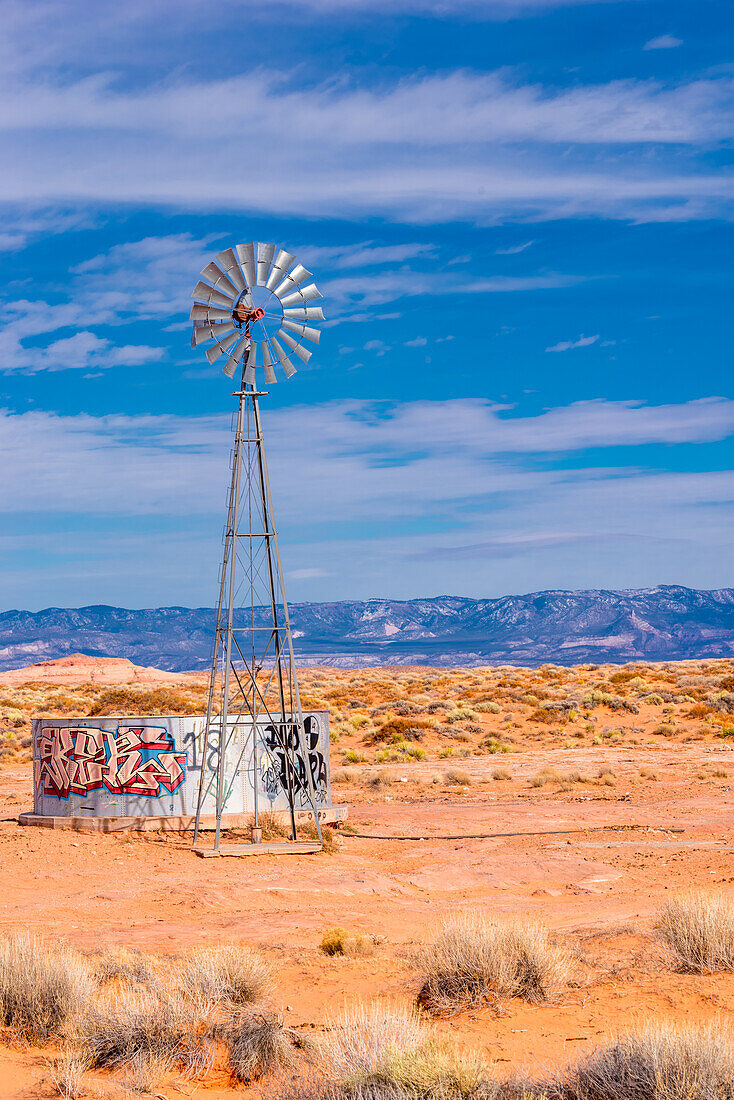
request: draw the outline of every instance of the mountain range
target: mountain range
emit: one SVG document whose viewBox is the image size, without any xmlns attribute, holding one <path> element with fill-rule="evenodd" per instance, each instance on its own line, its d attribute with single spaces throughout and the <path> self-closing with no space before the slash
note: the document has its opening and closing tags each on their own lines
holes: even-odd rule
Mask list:
<svg viewBox="0 0 734 1100">
<path fill-rule="evenodd" d="M 622 662 L 638 659 L 661 660 L 734 656 L 734 589 L 695 590 L 680 586 L 666 586 L 626 591 L 548 591 L 490 599 L 449 596 L 401 601 L 385 599 L 294 604 L 290 609 L 296 655 L 302 663 L 355 667 L 384 664 L 472 665 L 493 664 L 529 665 Z M 12 610 L 0 614 L 0 669 L 7 670 L 80 652 L 95 656 L 128 657 L 132 662 L 172 671 L 205 669 L 210 659 L 215 614 L 212 608 L 173 607 L 135 610 L 97 605 L 79 608 L 50 608 L 36 612 Z"/>
</svg>

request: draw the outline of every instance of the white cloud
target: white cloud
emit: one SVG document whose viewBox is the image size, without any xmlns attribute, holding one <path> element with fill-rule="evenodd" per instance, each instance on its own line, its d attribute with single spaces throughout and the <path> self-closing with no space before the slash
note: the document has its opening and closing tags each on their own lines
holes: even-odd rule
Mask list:
<svg viewBox="0 0 734 1100">
<path fill-rule="evenodd" d="M 582 335 L 575 340 L 562 341 L 552 346 L 545 348 L 546 352 L 563 352 L 569 350 L 581 348 L 590 346 L 598 342 L 600 338 L 599 334 L 587 337 Z"/>
<path fill-rule="evenodd" d="M 628 466 L 548 465 L 547 457 L 590 448 L 710 442 L 734 435 L 734 400 L 712 398 L 678 405 L 647 406 L 637 402 L 585 402 L 519 417 L 481 400 L 414 402 L 392 407 L 357 401 L 263 410 L 270 470 L 286 569 L 324 570 L 323 585 L 313 573 L 303 596 L 314 599 L 446 591 L 515 591 L 554 585 L 634 584 L 676 579 L 693 583 L 725 583 L 721 569 L 731 537 L 734 474 L 730 471 L 675 473 Z M 59 563 L 49 573 L 56 603 L 116 599 L 129 604 L 131 587 L 154 603 L 211 601 L 231 440 L 230 417 L 116 416 L 61 416 L 31 412 L 0 415 L 0 465 L 15 472 L 0 482 L 0 505 L 6 533 L 13 513 L 43 515 L 45 523 L 28 547 Z M 8 603 L 23 574 L 23 563 L 4 572 Z M 98 534 L 89 516 L 115 523 L 124 534 Z M 19 549 L 0 534 L 0 553 Z M 65 595 L 72 579 L 86 598 Z M 166 576 L 160 576 L 159 560 L 166 560 Z M 454 559 L 459 572 L 445 572 Z"/>
<path fill-rule="evenodd" d="M 669 34 L 664 34 L 648 41 L 643 48 L 646 50 L 654 50 L 675 48 L 682 45 L 682 40 L 675 37 Z"/>
<path fill-rule="evenodd" d="M 734 400 L 710 398 L 677 405 L 647 406 L 640 402 L 587 401 L 553 409 L 536 416 L 516 416 L 484 400 L 416 401 L 389 408 L 377 403 L 350 401 L 266 410 L 265 427 L 272 478 L 290 523 L 318 514 L 324 521 L 397 514 L 407 506 L 403 494 L 410 494 L 419 513 L 440 501 L 456 501 L 554 477 L 521 464 L 509 465 L 506 457 L 557 454 L 591 448 L 716 441 L 734 434 Z M 150 416 L 60 416 L 34 411 L 0 414 L 0 464 L 15 475 L 0 482 L 0 512 L 27 511 L 129 514 L 218 515 L 230 447 L 230 415 L 200 417 Z"/>
<path fill-rule="evenodd" d="M 404 342 L 404 346 L 409 347 L 425 347 L 427 344 L 427 337 L 420 336 L 413 339 Z"/>
<path fill-rule="evenodd" d="M 116 202 L 153 203 L 210 209 L 239 209 L 305 216 L 376 214 L 412 221 L 603 216 L 622 218 L 691 219 L 728 211 L 733 192 L 731 176 L 695 159 L 694 151 L 728 139 L 734 116 L 734 82 L 724 75 L 671 86 L 652 81 L 626 80 L 560 89 L 516 82 L 506 73 L 448 72 L 372 87 L 341 82 L 295 88 L 278 73 L 257 71 L 217 80 L 174 79 L 161 83 L 129 86 L 102 72 L 79 81 L 55 80 L 45 72 L 29 81 L 11 77 L 0 98 L 0 120 L 5 158 L 0 200 L 61 203 Z M 612 157 L 599 157 L 599 150 L 611 144 L 623 147 Z M 640 148 L 651 145 L 671 147 L 650 158 Z M 196 133 L 196 157 L 191 156 L 191 133 Z"/>
<path fill-rule="evenodd" d="M 505 248 L 495 249 L 495 255 L 513 255 L 521 253 L 531 247 L 535 242 L 532 240 L 517 245 Z"/>
</svg>

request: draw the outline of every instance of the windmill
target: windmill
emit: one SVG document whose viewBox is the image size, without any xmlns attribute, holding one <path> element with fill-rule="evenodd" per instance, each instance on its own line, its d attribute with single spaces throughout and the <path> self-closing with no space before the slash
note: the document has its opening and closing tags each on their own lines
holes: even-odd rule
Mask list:
<svg viewBox="0 0 734 1100">
<path fill-rule="evenodd" d="M 287 794 L 292 840 L 296 839 L 295 791 L 301 791 L 309 802 L 321 841 L 313 778 L 309 764 L 290 625 L 260 417 L 257 371 L 261 368 L 266 385 L 277 383 L 276 367 L 289 379 L 296 371 L 292 357 L 307 364 L 312 354 L 303 341 L 319 344 L 320 332 L 312 322 L 325 320 L 322 307 L 312 304 L 322 298 L 311 276 L 294 255 L 267 243 L 244 243 L 224 250 L 205 266 L 192 293 L 192 346 L 210 343 L 205 353 L 210 365 L 220 361 L 228 379 L 239 372 L 229 495 L 196 815 L 194 844 L 198 839 L 204 802 L 214 794 L 215 824 L 214 853 L 219 851 L 222 816 L 244 759 L 252 759 L 255 830 L 259 823 L 258 789 L 261 764 L 278 778 Z M 242 728 L 250 730 L 243 740 Z"/>
</svg>

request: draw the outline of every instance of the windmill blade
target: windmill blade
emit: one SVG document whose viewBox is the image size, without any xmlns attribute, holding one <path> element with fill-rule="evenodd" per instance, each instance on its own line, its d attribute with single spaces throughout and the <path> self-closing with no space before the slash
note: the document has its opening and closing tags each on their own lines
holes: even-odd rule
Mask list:
<svg viewBox="0 0 734 1100">
<path fill-rule="evenodd" d="M 277 334 L 286 343 L 293 353 L 299 357 L 306 364 L 313 354 L 311 351 L 304 348 L 286 332 L 281 328 Z"/>
<path fill-rule="evenodd" d="M 230 318 L 230 321 L 215 325 L 206 325 L 199 327 L 195 327 L 193 337 L 195 346 L 212 339 L 220 340 L 234 331 Z"/>
<path fill-rule="evenodd" d="M 280 249 L 275 258 L 272 270 L 266 284 L 267 289 L 272 291 L 275 286 L 283 277 L 288 270 L 295 259 L 295 256 Z"/>
<path fill-rule="evenodd" d="M 253 244 L 250 242 L 236 245 L 236 253 L 245 276 L 245 281 L 249 287 L 256 285 L 256 272 L 254 250 Z"/>
<path fill-rule="evenodd" d="M 221 341 L 216 344 L 211 348 L 207 349 L 206 356 L 209 363 L 212 364 L 223 354 L 230 349 L 240 337 L 239 331 L 233 330 L 231 334 Z"/>
<path fill-rule="evenodd" d="M 247 286 L 244 279 L 237 259 L 231 247 L 216 255 L 216 262 L 226 275 L 237 288 L 241 292 L 245 290 Z"/>
<path fill-rule="evenodd" d="M 273 369 L 271 353 L 267 343 L 262 344 L 264 377 L 267 384 L 273 384 L 277 382 L 277 379 Z"/>
<path fill-rule="evenodd" d="M 307 339 L 317 344 L 320 342 L 320 331 L 317 329 L 293 322 L 293 321 L 284 319 L 280 328 L 293 332 L 298 333 L 301 339 Z"/>
<path fill-rule="evenodd" d="M 201 321 L 212 322 L 228 320 L 232 321 L 232 309 L 225 309 L 194 304 L 191 309 L 190 314 L 190 319 L 194 321 Z"/>
<path fill-rule="evenodd" d="M 267 282 L 275 250 L 275 245 L 261 242 L 257 243 L 257 286 L 265 286 Z"/>
<path fill-rule="evenodd" d="M 305 280 L 312 277 L 312 273 L 307 270 L 299 263 L 286 276 L 279 285 L 275 287 L 273 292 L 279 297 L 293 289 Z"/>
<path fill-rule="evenodd" d="M 271 343 L 281 365 L 287 378 L 289 378 L 296 373 L 296 369 L 288 357 L 284 349 L 276 338 L 272 338 Z"/>
<path fill-rule="evenodd" d="M 303 306 L 299 308 L 294 308 L 284 309 L 284 316 L 289 319 L 305 321 L 306 320 L 317 320 L 324 321 L 325 317 L 321 307 L 313 306 Z"/>
<path fill-rule="evenodd" d="M 212 283 L 216 289 L 225 294 L 230 295 L 235 299 L 238 297 L 239 292 L 237 288 L 213 260 L 200 272 L 202 278 Z"/>
<path fill-rule="evenodd" d="M 199 281 L 192 292 L 191 297 L 204 304 L 210 304 L 222 307 L 229 307 L 230 311 L 234 305 L 234 298 L 227 294 L 215 289 L 202 281 Z"/>
<path fill-rule="evenodd" d="M 248 340 L 247 336 L 242 336 L 239 342 L 229 356 L 223 368 L 223 372 L 230 378 L 234 377 L 235 372 L 242 359 L 243 355 L 246 351 L 248 346 Z"/>
<path fill-rule="evenodd" d="M 292 293 L 280 299 L 281 304 L 284 308 L 288 306 L 293 306 L 300 303 L 305 303 L 309 301 L 322 298 L 322 294 L 312 282 L 305 287 L 300 287 Z"/>
<path fill-rule="evenodd" d="M 256 383 L 256 377 L 257 343 L 252 342 L 250 347 L 244 374 L 244 382 L 254 387 Z"/>
</svg>

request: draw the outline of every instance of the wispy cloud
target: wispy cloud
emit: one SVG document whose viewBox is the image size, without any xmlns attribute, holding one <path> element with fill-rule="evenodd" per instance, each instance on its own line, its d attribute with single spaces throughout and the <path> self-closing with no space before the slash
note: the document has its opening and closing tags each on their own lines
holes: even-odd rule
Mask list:
<svg viewBox="0 0 734 1100">
<path fill-rule="evenodd" d="M 574 340 L 562 341 L 552 346 L 545 348 L 546 352 L 564 352 L 570 350 L 591 346 L 600 340 L 599 334 L 591 336 L 581 336 Z"/>
<path fill-rule="evenodd" d="M 495 249 L 495 255 L 513 255 L 521 253 L 525 251 L 532 246 L 535 242 L 532 240 L 517 245 L 504 248 Z"/>
<path fill-rule="evenodd" d="M 664 34 L 647 41 L 643 48 L 646 50 L 672 49 L 682 45 L 682 40 L 675 37 L 669 34 Z"/>
<path fill-rule="evenodd" d="M 42 203 L 138 202 L 304 215 L 375 213 L 417 222 L 457 218 L 545 218 L 549 217 L 694 218 L 728 211 L 734 192 L 731 176 L 696 161 L 694 153 L 729 138 L 734 117 L 734 82 L 724 75 L 672 85 L 634 79 L 560 89 L 520 82 L 505 73 L 480 74 L 462 70 L 371 86 L 340 81 L 295 88 L 278 72 L 248 72 L 217 80 L 175 80 L 132 87 L 103 72 L 77 81 L 38 75 L 32 80 L 10 79 L 0 98 L 0 122 L 6 162 L 0 200 Z M 619 154 L 601 163 L 595 151 L 610 145 L 621 147 Z M 652 145 L 670 148 L 651 159 L 635 150 Z M 196 133 L 196 158 L 191 156 L 191 134 Z"/>
<path fill-rule="evenodd" d="M 547 455 L 654 444 L 704 444 L 734 434 L 734 400 L 714 398 L 654 407 L 637 402 L 587 402 L 551 409 L 537 416 L 519 416 L 483 401 L 413 402 L 393 407 L 357 401 L 265 411 L 269 464 L 288 560 L 331 575 L 321 588 L 310 580 L 308 593 L 315 598 L 460 589 L 460 581 L 445 574 L 447 560 L 477 559 L 468 580 L 471 590 L 525 590 L 524 573 L 532 568 L 533 585 L 615 583 L 638 578 L 640 547 L 652 540 L 668 549 L 647 559 L 649 572 L 640 582 L 658 581 L 668 566 L 706 584 L 700 569 L 714 568 L 729 540 L 734 484 L 732 472 L 669 473 L 632 466 L 547 463 Z M 33 412 L 0 415 L 0 464 L 16 473 L 0 483 L 0 509 L 6 520 L 37 510 L 52 531 L 55 517 L 64 517 L 64 535 L 34 536 L 34 550 L 60 559 L 54 581 L 63 591 L 71 550 L 84 545 L 84 583 L 106 562 L 105 585 L 117 565 L 125 585 L 140 575 L 159 604 L 185 588 L 192 601 L 207 602 L 213 588 L 222 494 L 231 442 L 230 417 L 114 416 L 60 416 Z M 172 552 L 164 580 L 151 557 L 151 545 L 165 553 L 162 520 L 173 548 L 185 537 L 186 556 Z M 126 535 L 113 538 L 90 531 L 89 516 L 110 518 Z M 494 581 L 481 564 L 511 562 Z M 590 541 L 600 550 L 589 557 Z"/>
</svg>

